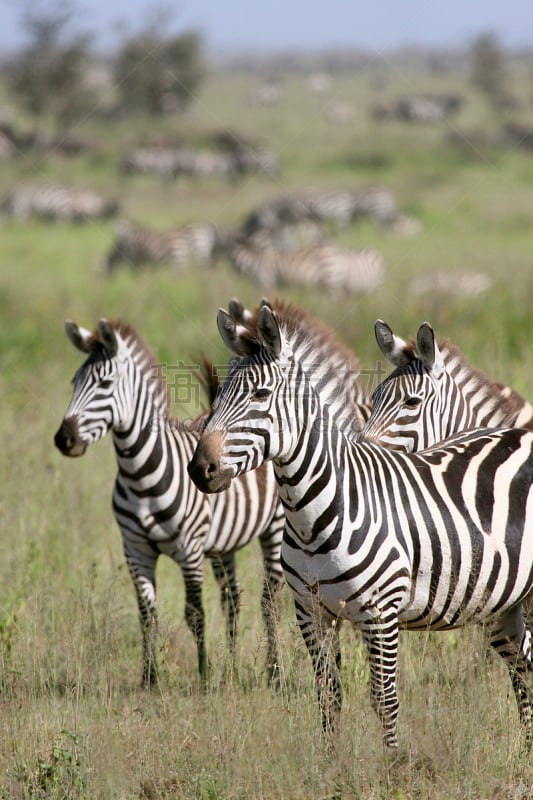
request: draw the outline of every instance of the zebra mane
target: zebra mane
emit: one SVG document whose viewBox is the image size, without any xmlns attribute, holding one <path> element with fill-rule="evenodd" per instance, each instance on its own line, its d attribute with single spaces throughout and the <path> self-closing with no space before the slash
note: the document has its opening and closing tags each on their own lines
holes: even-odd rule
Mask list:
<svg viewBox="0 0 533 800">
<path fill-rule="evenodd" d="M 156 382 L 157 393 L 163 404 L 166 409 L 168 405 L 167 383 L 163 373 L 163 365 L 159 362 L 151 348 L 131 324 L 119 319 L 109 319 L 108 322 L 124 342 L 137 366 L 147 378 Z M 89 344 L 92 354 L 97 358 L 105 344 L 100 337 L 98 328 L 94 328 Z"/>
<path fill-rule="evenodd" d="M 200 429 L 208 413 L 202 412 L 195 420 L 188 422 L 182 421 L 169 414 L 169 406 L 168 385 L 165 375 L 165 365 L 158 360 L 151 348 L 131 324 L 119 319 L 109 319 L 109 323 L 125 343 L 135 363 L 148 380 L 155 382 L 154 387 L 161 404 L 161 408 L 166 411 L 169 422 L 174 429 Z M 196 374 L 208 395 L 209 407 L 215 399 L 219 383 L 216 371 L 209 360 L 203 356 L 200 369 Z M 93 357 L 98 357 L 104 346 L 97 328 L 93 331 L 89 344 Z"/>
<path fill-rule="evenodd" d="M 270 306 L 279 324 L 280 329 L 287 340 L 296 359 L 320 393 L 322 401 L 329 406 L 336 417 L 337 424 L 352 430 L 362 425 L 360 405 L 370 406 L 370 395 L 358 381 L 361 371 L 360 362 L 354 353 L 337 339 L 333 330 L 300 307 L 276 297 L 273 302 L 263 301 L 252 312 L 245 324 L 247 333 L 242 334 L 253 344 L 260 341 L 257 325 L 260 307 L 266 303 Z"/>
<path fill-rule="evenodd" d="M 478 403 L 483 409 L 483 416 L 497 412 L 500 416 L 498 424 L 504 426 L 512 426 L 522 411 L 526 409 L 528 405 L 527 401 L 509 387 L 495 382 L 480 370 L 470 365 L 460 349 L 444 338 L 438 345 L 445 364 L 446 372 L 462 392 L 472 395 L 477 395 Z M 409 360 L 409 365 L 397 367 L 385 380 L 401 375 L 404 370 L 424 369 L 416 349 L 416 344 L 414 340 L 410 340 L 403 349 L 403 353 Z M 529 419 L 529 425 L 533 424 Z"/>
</svg>

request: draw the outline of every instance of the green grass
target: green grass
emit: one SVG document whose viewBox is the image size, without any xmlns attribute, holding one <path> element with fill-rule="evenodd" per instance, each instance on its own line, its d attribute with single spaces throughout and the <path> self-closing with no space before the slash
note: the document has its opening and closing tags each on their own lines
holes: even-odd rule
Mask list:
<svg viewBox="0 0 533 800">
<path fill-rule="evenodd" d="M 530 758 L 521 752 L 514 701 L 505 668 L 486 657 L 481 631 L 402 636 L 399 679 L 401 756 L 394 758 L 383 754 L 378 723 L 370 707 L 366 658 L 358 635 L 343 629 L 345 702 L 338 753 L 331 759 L 322 752 L 311 671 L 285 591 L 280 646 L 282 655 L 281 692 L 269 692 L 262 673 L 265 645 L 259 612 L 260 556 L 255 546 L 238 555 L 243 597 L 238 677 L 228 672 L 222 616 L 213 578 L 206 572 L 205 600 L 212 679 L 206 692 L 198 684 L 193 641 L 183 619 L 183 583 L 175 564 L 163 561 L 159 568 L 161 686 L 151 694 L 139 690 L 141 650 L 134 595 L 110 506 L 115 464 L 110 440 L 97 444 L 76 462 L 61 458 L 52 441 L 71 395 L 70 381 L 81 360 L 62 331 L 65 317 L 91 329 L 100 317 L 122 317 L 138 328 L 162 362 L 194 362 L 201 350 L 223 365 L 228 357 L 215 329 L 216 309 L 235 295 L 251 306 L 261 293 L 223 263 L 211 271 L 190 270 L 179 276 L 166 268 L 132 272 L 124 267 L 110 281 L 97 268 L 113 240 L 114 222 L 75 226 L 4 221 L 0 231 L 0 502 L 3 556 L 0 563 L 0 796 L 3 800 L 177 798 L 228 799 L 407 798 L 521 800 L 532 795 L 533 775 Z M 394 189 L 401 209 L 421 219 L 423 230 L 411 239 L 386 236 L 369 223 L 339 233 L 346 246 L 372 245 L 383 251 L 389 275 L 385 286 L 369 297 L 330 297 L 296 288 L 284 294 L 333 326 L 370 371 L 381 358 L 371 331 L 378 316 L 406 338 L 426 319 L 464 351 L 471 363 L 533 399 L 531 356 L 533 279 L 530 189 L 533 170 L 531 154 L 494 149 L 480 153 L 454 149 L 445 140 L 449 129 L 496 128 L 499 123 L 458 76 L 393 75 L 380 94 L 367 75 L 335 79 L 333 95 L 355 106 L 354 123 L 333 127 L 321 113 L 326 99 L 309 96 L 301 78 L 288 79 L 279 107 L 257 109 L 248 106 L 249 76 L 213 76 L 185 119 L 107 123 L 89 118 L 77 131 L 95 137 L 98 152 L 69 160 L 27 160 L 0 164 L 0 184 L 5 191 L 19 180 L 42 179 L 82 183 L 123 200 L 125 216 L 160 227 L 205 219 L 237 225 L 252 207 L 275 194 L 301 186 L 359 186 L 379 182 Z M 180 181 L 165 187 L 149 176 L 126 178 L 116 168 L 122 147 L 161 129 L 192 144 L 206 142 L 209 132 L 222 126 L 253 135 L 281 156 L 282 174 L 275 182 L 253 177 L 234 187 L 219 181 Z M 367 115 L 374 101 L 419 87 L 428 91 L 463 90 L 469 101 L 454 122 L 444 127 L 379 125 Z M 412 277 L 443 269 L 485 271 L 493 281 L 491 290 L 475 298 L 409 296 L 408 285 Z M 524 85 L 522 116 L 533 120 Z M 198 411 L 188 404 L 173 408 L 182 417 Z"/>
</svg>

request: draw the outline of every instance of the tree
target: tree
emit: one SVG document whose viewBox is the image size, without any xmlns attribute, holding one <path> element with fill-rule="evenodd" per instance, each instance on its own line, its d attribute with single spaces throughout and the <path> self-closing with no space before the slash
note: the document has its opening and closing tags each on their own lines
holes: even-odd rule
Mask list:
<svg viewBox="0 0 533 800">
<path fill-rule="evenodd" d="M 200 36 L 192 31 L 170 38 L 163 34 L 161 24 L 154 24 L 139 35 L 125 41 L 116 60 L 114 69 L 115 79 L 120 99 L 119 103 L 122 110 L 160 115 L 168 112 L 184 110 L 192 100 L 205 74 Z"/>
<path fill-rule="evenodd" d="M 491 104 L 497 108 L 508 104 L 509 96 L 506 86 L 506 75 L 504 55 L 494 34 L 486 33 L 478 37 L 473 44 L 471 54 L 471 81 L 486 97 Z"/>
<path fill-rule="evenodd" d="M 18 53 L 7 67 L 8 90 L 26 109 L 30 114 L 38 118 L 51 117 L 59 130 L 68 126 L 91 106 L 95 99 L 85 80 L 89 58 L 90 37 L 86 34 L 68 34 L 73 11 L 68 0 L 40 3 L 30 0 L 25 0 L 22 13 L 22 25 L 29 39 L 29 44 Z"/>
</svg>

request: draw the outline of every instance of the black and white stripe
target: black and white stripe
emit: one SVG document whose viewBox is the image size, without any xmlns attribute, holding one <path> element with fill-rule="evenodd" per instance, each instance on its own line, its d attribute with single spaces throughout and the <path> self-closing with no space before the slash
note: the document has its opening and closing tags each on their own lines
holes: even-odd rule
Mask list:
<svg viewBox="0 0 533 800">
<path fill-rule="evenodd" d="M 167 555 L 179 565 L 185 581 L 185 619 L 196 640 L 200 676 L 205 677 L 207 672 L 202 597 L 203 565 L 206 557 L 211 561 L 227 617 L 228 634 L 231 650 L 234 654 L 240 591 L 235 571 L 235 552 L 255 539 L 259 539 L 264 562 L 262 607 L 267 634 L 269 677 L 274 677 L 277 662 L 275 620 L 275 604 L 282 578 L 279 560 L 284 515 L 279 504 L 272 468 L 261 469 L 236 482 L 230 491 L 212 499 L 202 494 L 189 479 L 186 468 L 199 439 L 198 429 L 168 417 L 167 409 L 167 385 L 152 353 L 133 328 L 123 323 L 101 320 L 94 334 L 67 321 L 67 334 L 72 343 L 88 357 L 75 374 L 73 396 L 55 439 L 56 446 L 67 456 L 81 456 L 88 446 L 111 430 L 118 467 L 113 497 L 114 514 L 121 531 L 125 555 L 136 591 L 142 627 L 144 652 L 143 682 L 150 685 L 157 680 L 156 646 L 156 626 L 157 622 L 155 572 L 159 555 Z"/>
<path fill-rule="evenodd" d="M 374 441 L 384 446 L 410 452 L 424 449 L 458 432 L 481 427 L 521 427 L 533 429 L 533 409 L 529 402 L 508 387 L 495 383 L 480 371 L 471 367 L 458 349 L 447 341 L 437 344 L 431 324 L 425 322 L 419 327 L 416 342 L 407 343 L 395 334 L 385 322 L 378 320 L 375 325 L 376 338 L 382 353 L 396 368 L 376 389 L 373 396 L 372 412 L 362 433 L 363 438 Z"/>
<path fill-rule="evenodd" d="M 114 200 L 107 200 L 95 192 L 89 189 L 58 184 L 48 184 L 24 184 L 16 187 L 3 198 L 0 210 L 5 215 L 20 220 L 26 220 L 30 218 L 60 222 L 83 222 L 94 219 L 112 217 L 119 211 L 119 204 Z"/>
<path fill-rule="evenodd" d="M 237 356 L 188 470 L 203 491 L 221 491 L 238 475 L 272 459 L 286 518 L 282 550 L 283 571 L 294 595 L 298 622 L 313 663 L 325 730 L 334 729 L 341 702 L 339 626 L 345 619 L 361 631 L 369 653 L 371 695 L 389 747 L 397 746 L 398 697 L 395 689 L 399 628 L 419 631 L 442 630 L 483 622 L 490 626 L 490 642 L 508 666 L 522 722 L 531 741 L 533 708 L 527 678 L 531 670 L 531 633 L 524 620 L 522 602 L 533 586 L 533 433 L 517 429 L 484 429 L 462 435 L 422 453 L 398 453 L 367 442 L 354 442 L 329 409 L 331 383 L 311 381 L 288 327 L 280 325 L 271 310 L 264 306 L 257 316 L 255 337 L 220 310 L 218 322 L 223 340 Z"/>
<path fill-rule="evenodd" d="M 230 152 L 207 150 L 193 150 L 181 147 L 142 147 L 127 151 L 121 158 L 120 167 L 125 174 L 154 174 L 165 182 L 172 181 L 181 176 L 196 178 L 211 178 L 222 177 L 233 181 L 245 175 L 253 174 L 273 178 L 279 173 L 279 160 L 273 152 L 243 146 Z"/>
<path fill-rule="evenodd" d="M 131 266 L 154 265 L 165 263 L 181 270 L 191 263 L 201 266 L 210 266 L 222 252 L 226 250 L 229 233 L 212 223 L 192 223 L 175 229 L 165 230 L 156 230 L 135 224 L 127 220 L 122 220 L 117 226 L 114 243 L 106 259 L 106 270 L 111 273 L 121 262 Z"/>
<path fill-rule="evenodd" d="M 371 186 L 358 189 L 337 189 L 333 190 L 310 188 L 276 197 L 266 202 L 251 212 L 245 221 L 242 229 L 244 234 L 249 235 L 259 230 L 274 230 L 282 224 L 291 224 L 307 221 L 330 224 L 336 227 L 343 227 L 362 218 L 370 218 L 380 225 L 386 227 L 393 223 L 398 214 L 396 198 L 390 189 L 380 186 Z"/>
<path fill-rule="evenodd" d="M 329 242 L 319 242 L 312 244 L 299 246 L 286 250 L 271 244 L 269 236 L 266 240 L 260 232 L 248 237 L 242 236 L 236 237 L 229 249 L 229 261 L 236 270 L 264 289 L 294 285 L 321 288 L 329 292 L 337 292 L 344 291 L 352 293 L 373 291 L 384 282 L 385 270 L 382 255 L 376 249 L 368 248 L 344 250 Z"/>
</svg>

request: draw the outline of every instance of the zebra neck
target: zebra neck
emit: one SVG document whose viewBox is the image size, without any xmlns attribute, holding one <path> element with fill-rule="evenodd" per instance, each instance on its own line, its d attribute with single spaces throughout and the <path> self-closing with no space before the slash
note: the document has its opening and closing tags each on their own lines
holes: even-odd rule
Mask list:
<svg viewBox="0 0 533 800">
<path fill-rule="evenodd" d="M 445 360 L 447 384 L 443 393 L 444 399 L 442 411 L 445 415 L 444 436 L 449 436 L 459 430 L 475 427 L 510 425 L 514 422 L 498 386 L 479 371 L 466 364 L 462 355 L 446 342 L 441 350 Z"/>
<path fill-rule="evenodd" d="M 115 451 L 119 462 L 128 461 L 132 465 L 137 461 L 141 462 L 145 460 L 147 451 L 152 452 L 156 449 L 160 449 L 164 440 L 170 435 L 170 424 L 165 406 L 145 388 L 145 391 L 139 390 L 135 397 L 135 406 L 130 423 L 125 425 L 120 430 L 114 429 L 113 436 Z"/>
<path fill-rule="evenodd" d="M 343 503 L 342 492 L 344 468 L 350 441 L 347 436 L 332 420 L 327 409 L 317 404 L 316 413 L 306 413 L 306 426 L 303 426 L 292 450 L 283 458 L 274 459 L 274 468 L 280 499 L 284 507 L 288 529 L 296 538 L 306 543 L 327 537 L 331 534 L 331 522 L 334 526 L 342 517 L 341 507 Z M 324 519 L 333 510 L 335 519 Z"/>
</svg>

